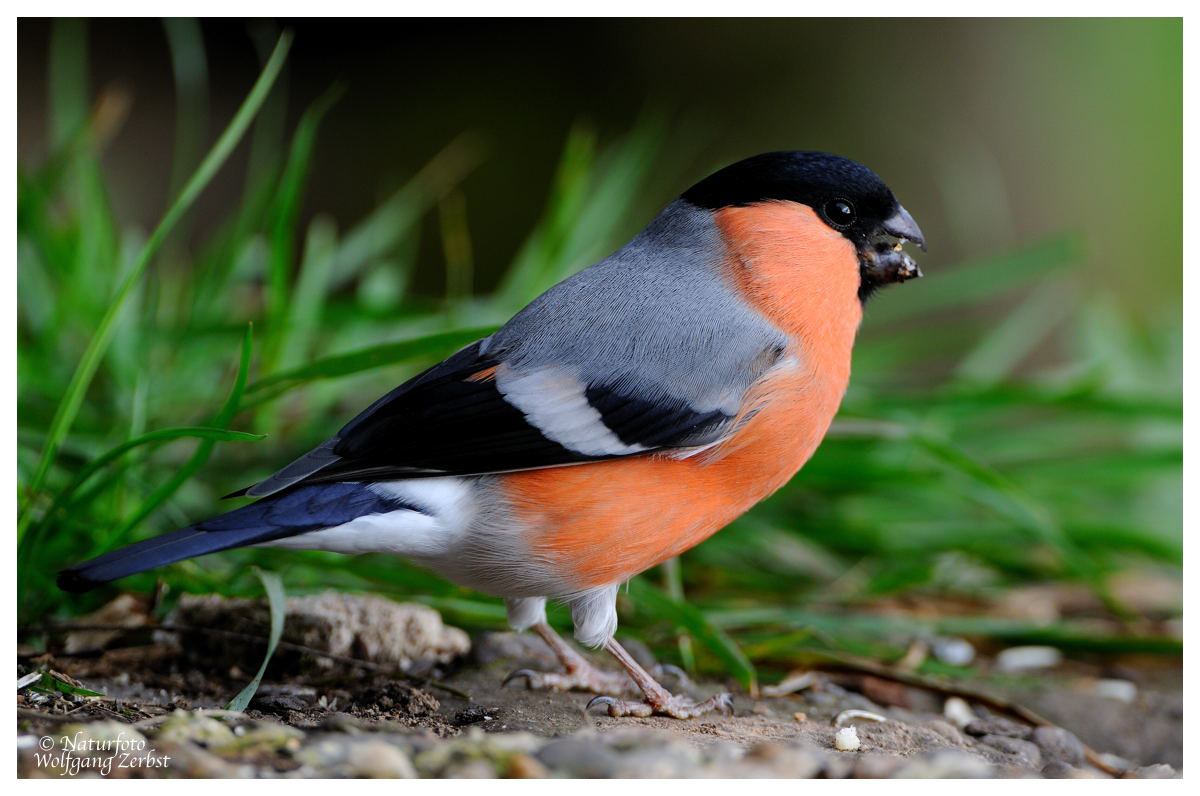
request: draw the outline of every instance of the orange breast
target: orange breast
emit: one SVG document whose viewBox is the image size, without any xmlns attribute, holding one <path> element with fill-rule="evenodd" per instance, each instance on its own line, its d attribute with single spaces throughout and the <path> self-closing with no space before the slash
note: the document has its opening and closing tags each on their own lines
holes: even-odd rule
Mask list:
<svg viewBox="0 0 1200 796">
<path fill-rule="evenodd" d="M 822 223 L 808 207 L 789 202 L 720 210 L 717 217 L 729 248 L 728 277 L 747 301 L 790 336 L 793 342 L 785 361 L 754 385 L 747 397 L 739 430 L 719 445 L 683 460 L 661 454 L 505 475 L 504 487 L 514 512 L 528 530 L 532 554 L 558 570 L 577 589 L 620 582 L 698 544 L 784 484 L 815 451 L 833 419 L 848 382 L 852 341 L 861 318 L 856 255 L 849 241 Z"/>
</svg>

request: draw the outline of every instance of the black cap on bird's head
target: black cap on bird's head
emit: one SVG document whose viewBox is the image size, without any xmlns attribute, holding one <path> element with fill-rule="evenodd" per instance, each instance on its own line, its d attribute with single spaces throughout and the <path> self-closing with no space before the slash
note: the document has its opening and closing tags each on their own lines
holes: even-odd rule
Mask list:
<svg viewBox="0 0 1200 796">
<path fill-rule="evenodd" d="M 912 216 L 899 204 L 886 184 L 870 169 L 852 160 L 825 152 L 781 151 L 756 155 L 723 168 L 688 189 L 680 198 L 694 205 L 713 210 L 772 201 L 794 201 L 811 207 L 824 222 L 853 242 L 859 252 L 862 283 L 859 295 L 865 299 L 878 286 L 922 276 L 915 262 L 902 249 L 903 242 L 912 241 L 925 250 L 924 236 Z"/>
</svg>

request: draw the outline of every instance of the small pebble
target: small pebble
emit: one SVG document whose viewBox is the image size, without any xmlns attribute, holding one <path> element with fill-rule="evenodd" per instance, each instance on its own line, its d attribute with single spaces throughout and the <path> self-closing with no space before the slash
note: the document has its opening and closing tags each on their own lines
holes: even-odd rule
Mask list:
<svg viewBox="0 0 1200 796">
<path fill-rule="evenodd" d="M 977 755 L 957 749 L 938 749 L 911 759 L 902 767 L 893 774 L 893 778 L 952 778 L 956 779 L 971 778 L 986 778 L 992 776 L 994 770 L 991 764 Z"/>
<path fill-rule="evenodd" d="M 526 754 L 519 754 L 514 756 L 509 760 L 506 774 L 507 778 L 526 779 L 540 779 L 549 777 L 550 773 L 544 765 L 536 759 Z"/>
<path fill-rule="evenodd" d="M 964 727 L 977 719 L 977 717 L 965 700 L 959 697 L 951 697 L 946 700 L 943 709 L 943 715 L 955 725 L 960 728 Z"/>
<path fill-rule="evenodd" d="M 1159 779 L 1174 778 L 1176 773 L 1172 766 L 1165 764 L 1158 764 L 1154 765 L 1140 767 L 1130 772 L 1129 776 L 1142 779 Z"/>
<path fill-rule="evenodd" d="M 1103 763 L 1111 768 L 1123 771 L 1127 771 L 1135 768 L 1135 764 L 1128 760 L 1115 754 L 1102 752 L 1098 756 Z"/>
<path fill-rule="evenodd" d="M 1101 778 L 1101 774 L 1093 770 L 1080 768 L 1058 760 L 1047 763 L 1041 770 L 1042 776 L 1048 779 L 1088 779 Z"/>
<path fill-rule="evenodd" d="M 922 726 L 951 744 L 955 746 L 965 746 L 967 742 L 963 734 L 958 727 L 946 721 L 939 719 L 931 719 L 922 723 Z"/>
<path fill-rule="evenodd" d="M 829 756 L 823 751 L 805 742 L 797 742 L 764 741 L 756 744 L 749 749 L 738 763 L 710 773 L 720 778 L 770 777 L 775 778 L 812 778 L 817 776 L 825 769 Z"/>
<path fill-rule="evenodd" d="M 620 764 L 620 759 L 616 753 L 607 746 L 597 744 L 595 740 L 582 737 L 567 737 L 551 741 L 536 752 L 537 760 L 548 768 L 571 776 L 590 779 L 611 777 Z"/>
<path fill-rule="evenodd" d="M 229 726 L 214 718 L 201 713 L 176 710 L 160 727 L 156 736 L 157 740 L 165 742 L 180 742 L 189 741 L 212 747 L 230 744 L 235 741 L 235 733 Z"/>
<path fill-rule="evenodd" d="M 1046 646 L 1022 646 L 1007 649 L 998 654 L 995 660 L 995 666 L 998 671 L 1011 672 L 1025 671 L 1051 668 L 1058 665 L 1062 659 L 1062 654 L 1057 648 Z"/>
<path fill-rule="evenodd" d="M 985 735 L 980 738 L 981 742 L 1004 754 L 1008 758 L 1006 762 L 1011 765 L 1026 769 L 1036 769 L 1040 767 L 1042 758 L 1040 748 L 1032 742 L 1013 737 L 1001 735 Z"/>
<path fill-rule="evenodd" d="M 854 772 L 857 755 L 850 755 L 841 754 L 830 756 L 824 763 L 823 767 L 819 775 L 821 779 L 844 779 L 850 777 Z"/>
<path fill-rule="evenodd" d="M 1096 682 L 1094 692 L 1097 696 L 1125 703 L 1132 703 L 1136 699 L 1138 691 L 1137 686 L 1131 681 L 1120 679 L 1101 679 Z"/>
<path fill-rule="evenodd" d="M 835 736 L 835 748 L 841 751 L 855 751 L 859 749 L 861 744 L 855 727 L 850 726 L 840 729 Z"/>
<path fill-rule="evenodd" d="M 1026 739 L 1031 738 L 1032 730 L 1029 726 L 1001 717 L 995 717 L 988 719 L 976 719 L 964 727 L 964 731 L 969 735 L 978 736 L 992 735 Z"/>
<path fill-rule="evenodd" d="M 349 737 L 326 736 L 311 743 L 298 752 L 294 757 L 299 761 L 314 768 L 325 776 L 333 775 L 357 778 L 415 778 L 417 773 L 407 755 L 399 748 L 380 740 L 369 738 L 361 739 Z"/>
<path fill-rule="evenodd" d="M 955 638 L 937 638 L 932 643 L 932 652 L 939 661 L 950 665 L 965 666 L 971 663 L 975 657 L 975 649 L 970 643 L 963 639 Z"/>
<path fill-rule="evenodd" d="M 455 764 L 444 772 L 445 778 L 466 779 L 494 779 L 497 773 L 492 763 L 481 759 L 474 759 Z"/>
<path fill-rule="evenodd" d="M 676 744 L 663 747 L 638 751 L 629 751 L 621 756 L 621 764 L 611 775 L 616 778 L 674 779 L 684 777 L 696 769 L 698 762 L 693 749 Z"/>
<path fill-rule="evenodd" d="M 859 757 L 853 772 L 854 777 L 860 779 L 877 779 L 888 778 L 904 765 L 906 761 L 904 757 L 895 754 L 873 753 L 865 753 Z"/>
<path fill-rule="evenodd" d="M 1046 757 L 1076 766 L 1080 765 L 1084 762 L 1085 753 L 1084 746 L 1078 737 L 1062 727 L 1036 727 L 1032 734 L 1031 739 L 1042 751 Z"/>
</svg>

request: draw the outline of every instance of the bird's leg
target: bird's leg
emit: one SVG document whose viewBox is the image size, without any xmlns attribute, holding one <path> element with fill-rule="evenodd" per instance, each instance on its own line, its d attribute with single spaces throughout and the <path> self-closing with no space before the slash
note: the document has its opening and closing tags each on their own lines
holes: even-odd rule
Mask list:
<svg viewBox="0 0 1200 796">
<path fill-rule="evenodd" d="M 543 621 L 532 625 L 532 629 L 542 638 L 565 668 L 566 673 L 541 672 L 525 669 L 514 671 L 505 678 L 503 685 L 522 676 L 526 679 L 528 689 L 540 689 L 585 691 L 593 693 L 635 693 L 635 684 L 622 672 L 610 672 L 595 667 Z"/>
<path fill-rule="evenodd" d="M 692 718 L 717 709 L 732 711 L 732 701 L 729 693 L 722 693 L 698 703 L 684 697 L 673 695 L 660 684 L 619 644 L 613 639 L 609 639 L 604 647 L 618 660 L 646 698 L 644 702 L 628 702 L 609 696 L 598 696 L 589 702 L 588 708 L 598 704 L 607 705 L 608 714 L 613 717 L 629 716 L 646 717 L 653 715 L 661 715 L 682 719 Z"/>
</svg>

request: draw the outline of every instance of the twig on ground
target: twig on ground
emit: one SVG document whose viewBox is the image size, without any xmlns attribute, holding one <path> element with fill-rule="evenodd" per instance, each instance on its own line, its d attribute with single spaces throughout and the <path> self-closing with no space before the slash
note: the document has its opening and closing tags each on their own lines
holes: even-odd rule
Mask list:
<svg viewBox="0 0 1200 796">
<path fill-rule="evenodd" d="M 278 644 L 279 648 L 319 657 L 389 675 L 401 677 L 413 683 L 445 691 L 468 701 L 473 699 L 468 692 L 394 667 L 325 651 L 303 645 L 281 640 Z M 220 628 L 189 626 L 176 624 L 130 627 L 117 624 L 57 624 L 35 628 L 42 632 L 62 633 L 67 632 L 116 630 L 133 631 L 160 630 L 175 633 L 205 633 L 266 644 L 268 639 L 256 635 Z"/>
</svg>

